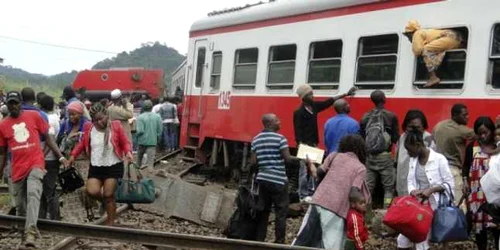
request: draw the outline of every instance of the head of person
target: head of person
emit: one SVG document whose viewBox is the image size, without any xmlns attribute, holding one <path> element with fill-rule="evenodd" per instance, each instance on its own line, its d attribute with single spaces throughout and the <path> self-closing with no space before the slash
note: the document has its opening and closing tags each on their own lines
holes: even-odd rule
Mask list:
<svg viewBox="0 0 500 250">
<path fill-rule="evenodd" d="M 451 116 L 452 120 L 461 125 L 467 125 L 469 118 L 469 113 L 467 108 L 468 107 L 461 103 L 454 104 L 451 110 Z"/>
<path fill-rule="evenodd" d="M 152 109 L 153 108 L 153 104 L 151 100 L 144 100 L 142 104 L 142 108 L 144 112 L 150 112 Z"/>
<path fill-rule="evenodd" d="M 38 101 L 41 109 L 46 112 L 52 112 L 54 111 L 55 103 L 53 97 L 52 97 L 48 95 L 45 95 Z"/>
<path fill-rule="evenodd" d="M 20 93 L 16 91 L 11 91 L 7 93 L 6 100 L 8 110 L 11 117 L 16 118 L 21 114 L 21 108 L 22 98 Z"/>
<path fill-rule="evenodd" d="M 74 101 L 76 102 L 71 102 L 67 107 L 69 118 L 68 116 L 69 121 L 73 124 L 79 124 L 79 123 L 84 112 L 84 107 L 81 102 L 78 102 Z"/>
<path fill-rule="evenodd" d="M 121 90 L 117 89 L 114 89 L 111 93 L 110 95 L 111 99 L 112 102 L 115 103 L 121 103 L 122 99 L 122 94 Z"/>
<path fill-rule="evenodd" d="M 279 119 L 275 114 L 269 113 L 271 114 L 267 114 L 263 115 L 262 119 L 262 123 L 265 129 L 268 130 L 276 132 L 280 130 L 280 128 L 281 124 Z"/>
<path fill-rule="evenodd" d="M 348 102 L 344 99 L 339 99 L 335 101 L 333 106 L 336 112 L 336 113 L 341 114 L 349 114 L 350 112 L 350 106 Z"/>
<path fill-rule="evenodd" d="M 63 99 L 67 101 L 69 101 L 71 99 L 76 97 L 76 93 L 75 92 L 71 86 L 68 86 L 64 87 L 62 96 L 60 97 Z"/>
<path fill-rule="evenodd" d="M 303 84 L 298 87 L 296 92 L 299 97 L 304 103 L 308 104 L 312 104 L 312 103 L 314 100 L 313 90 L 311 86 L 307 84 Z"/>
<path fill-rule="evenodd" d="M 416 109 L 412 109 L 407 112 L 404 119 L 402 126 L 403 131 L 408 131 L 412 129 L 416 129 L 421 131 L 423 133 L 424 131 L 428 129 L 428 123 L 425 114 L 420 110 Z"/>
<path fill-rule="evenodd" d="M 36 99 L 35 92 L 32 88 L 28 87 L 21 89 L 21 96 L 23 103 L 27 104 L 31 104 L 35 103 Z"/>
<path fill-rule="evenodd" d="M 366 212 L 367 208 L 366 209 L 367 202 L 364 196 L 359 188 L 355 187 L 351 187 L 349 195 L 349 201 L 351 209 L 353 209 L 359 212 L 364 213 Z"/>
<path fill-rule="evenodd" d="M 341 153 L 354 153 L 357 157 L 360 162 L 364 164 L 366 162 L 367 156 L 367 151 L 365 142 L 363 138 L 359 135 L 348 135 L 343 137 L 339 143 L 339 147 L 338 152 Z"/>
<path fill-rule="evenodd" d="M 384 92 L 380 90 L 376 90 L 372 92 L 370 96 L 372 103 L 377 107 L 383 107 L 386 101 L 386 97 Z"/>
<path fill-rule="evenodd" d="M 109 99 L 103 98 L 105 99 L 102 99 L 98 102 L 105 107 L 109 107 L 108 106 L 110 102 Z"/>
<path fill-rule="evenodd" d="M 47 94 L 44 92 L 38 92 L 36 95 L 36 101 L 39 105 L 41 101 L 41 99 Z"/>
<path fill-rule="evenodd" d="M 415 157 L 419 157 L 423 152 L 427 150 L 426 146 L 425 145 L 423 137 L 423 133 L 419 130 L 417 129 L 413 129 L 415 130 L 411 130 L 407 131 L 407 132 L 404 144 L 409 156 L 413 158 Z"/>
<path fill-rule="evenodd" d="M 84 102 L 85 107 L 88 109 L 90 109 L 92 105 L 92 102 L 88 99 L 87 98 Z"/>
<path fill-rule="evenodd" d="M 485 116 L 481 116 L 476 119 L 474 123 L 474 131 L 477 137 L 479 142 L 483 144 L 494 144 L 495 132 L 496 128 L 494 123 L 492 119 L 489 117 Z"/>
<path fill-rule="evenodd" d="M 94 125 L 97 129 L 103 129 L 107 128 L 108 124 L 109 117 L 108 116 L 107 108 L 100 103 L 97 103 L 93 105 L 89 111 L 92 121 Z"/>
<path fill-rule="evenodd" d="M 410 20 L 407 25 L 406 24 L 405 30 L 403 34 L 412 42 L 413 38 L 413 34 L 418 30 L 421 28 L 419 23 L 415 20 Z"/>
</svg>

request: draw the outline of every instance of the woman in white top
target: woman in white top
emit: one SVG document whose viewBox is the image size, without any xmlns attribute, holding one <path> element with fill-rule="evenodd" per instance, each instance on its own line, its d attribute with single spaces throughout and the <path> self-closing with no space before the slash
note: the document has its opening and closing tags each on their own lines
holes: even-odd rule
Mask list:
<svg viewBox="0 0 500 250">
<path fill-rule="evenodd" d="M 445 191 L 445 187 L 448 192 L 453 192 L 454 180 L 448 162 L 444 156 L 425 146 L 422 132 L 416 129 L 408 131 L 405 141 L 405 147 L 410 157 L 408 177 L 408 192 L 413 196 L 424 199 L 429 199 L 432 209 L 436 209 L 440 194 Z M 399 235 L 397 241 L 398 245 L 398 249 L 411 249 L 412 242 L 403 235 Z M 415 244 L 415 250 L 424 250 L 429 249 L 428 240 Z M 445 183 L 449 184 L 451 189 L 450 191 Z"/>
</svg>

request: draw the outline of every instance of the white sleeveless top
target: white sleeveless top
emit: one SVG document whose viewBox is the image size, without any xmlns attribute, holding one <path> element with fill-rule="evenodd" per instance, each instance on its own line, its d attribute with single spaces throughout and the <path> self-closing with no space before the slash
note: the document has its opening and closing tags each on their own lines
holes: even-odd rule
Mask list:
<svg viewBox="0 0 500 250">
<path fill-rule="evenodd" d="M 113 145 L 112 146 L 111 139 L 112 135 L 110 130 L 109 140 L 106 148 L 104 142 L 105 133 L 98 131 L 94 126 L 90 133 L 91 161 L 91 165 L 94 167 L 109 167 L 121 162 L 121 159 L 116 156 Z"/>
</svg>

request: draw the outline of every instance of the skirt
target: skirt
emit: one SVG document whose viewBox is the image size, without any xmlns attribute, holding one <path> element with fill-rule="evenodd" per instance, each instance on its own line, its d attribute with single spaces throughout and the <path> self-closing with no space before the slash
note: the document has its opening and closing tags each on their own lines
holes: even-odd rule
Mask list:
<svg viewBox="0 0 500 250">
<path fill-rule="evenodd" d="M 111 166 L 90 166 L 88 174 L 88 179 L 94 178 L 99 180 L 103 182 L 107 179 L 119 179 L 123 178 L 124 172 L 124 167 L 123 162 L 121 162 Z"/>
</svg>

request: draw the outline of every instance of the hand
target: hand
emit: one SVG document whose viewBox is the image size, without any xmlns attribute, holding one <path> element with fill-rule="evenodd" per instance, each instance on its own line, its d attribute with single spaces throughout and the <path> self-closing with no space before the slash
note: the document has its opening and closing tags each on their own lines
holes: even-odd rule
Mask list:
<svg viewBox="0 0 500 250">
<path fill-rule="evenodd" d="M 431 188 L 427 188 L 429 189 L 425 189 L 421 194 L 421 197 L 425 198 L 429 198 L 434 192 Z"/>
<path fill-rule="evenodd" d="M 67 166 L 70 166 L 74 164 L 75 160 L 75 159 L 72 155 L 67 162 Z"/>
<path fill-rule="evenodd" d="M 64 159 L 61 160 L 62 165 L 63 163 L 64 168 L 68 168 L 70 165 L 68 160 L 64 158 Z"/>
<path fill-rule="evenodd" d="M 351 87 L 347 93 L 345 94 L 348 96 L 354 96 L 357 89 L 356 87 Z"/>
<path fill-rule="evenodd" d="M 125 157 L 124 161 L 129 162 L 133 162 L 134 160 L 134 158 L 131 152 L 128 152 L 125 156 Z"/>
<path fill-rule="evenodd" d="M 410 195 L 416 197 L 417 197 L 421 196 L 422 192 L 421 190 L 415 190 L 411 191 Z"/>
</svg>

